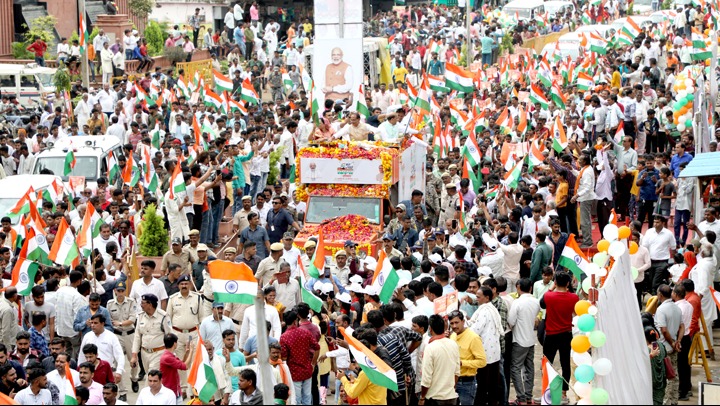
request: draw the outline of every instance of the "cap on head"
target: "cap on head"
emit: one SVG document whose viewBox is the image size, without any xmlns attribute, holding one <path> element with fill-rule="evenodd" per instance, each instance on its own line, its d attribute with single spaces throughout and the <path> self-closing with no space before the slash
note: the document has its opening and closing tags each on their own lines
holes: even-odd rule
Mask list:
<svg viewBox="0 0 720 406">
<path fill-rule="evenodd" d="M 172 245 L 181 245 L 182 242 L 180 238 L 178 237 L 176 237 L 172 239 Z"/>
<path fill-rule="evenodd" d="M 283 244 L 278 242 L 279 243 L 272 243 L 270 247 L 271 251 L 277 252 L 278 251 L 282 251 L 284 248 Z"/>
<path fill-rule="evenodd" d="M 121 281 L 117 283 L 115 287 L 115 290 L 120 290 L 125 291 L 127 288 L 127 286 L 125 282 L 123 281 Z"/>
</svg>

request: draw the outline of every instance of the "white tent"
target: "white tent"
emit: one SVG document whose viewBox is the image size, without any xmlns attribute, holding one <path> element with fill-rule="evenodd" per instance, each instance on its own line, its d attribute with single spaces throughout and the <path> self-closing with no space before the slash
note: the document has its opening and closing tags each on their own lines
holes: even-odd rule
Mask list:
<svg viewBox="0 0 720 406">
<path fill-rule="evenodd" d="M 597 323 L 597 328 L 605 333 L 607 338 L 606 343 L 603 347 L 593 350 L 593 359 L 606 358 L 612 362 L 613 367 L 611 373 L 605 377 L 597 376 L 594 387 L 604 388 L 609 394 L 609 404 L 633 405 L 652 404 L 652 389 L 649 353 L 646 344 L 632 276 L 628 250 L 616 261 L 599 293 Z"/>
</svg>

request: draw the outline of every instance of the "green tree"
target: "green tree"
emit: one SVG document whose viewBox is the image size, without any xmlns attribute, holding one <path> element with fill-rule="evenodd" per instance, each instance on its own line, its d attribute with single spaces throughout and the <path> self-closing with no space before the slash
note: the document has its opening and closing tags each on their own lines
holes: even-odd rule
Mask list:
<svg viewBox="0 0 720 406">
<path fill-rule="evenodd" d="M 28 30 L 23 35 L 24 42 L 14 42 L 11 44 L 12 50 L 12 54 L 15 59 L 34 59 L 34 54 L 26 49 L 34 40 L 36 36 L 48 44 L 49 50 L 55 39 L 53 32 L 57 19 L 53 16 L 36 17 L 31 23 L 29 28 L 26 24 L 21 25 Z M 49 52 L 46 52 L 45 57 L 49 57 Z"/>
<path fill-rule="evenodd" d="M 283 153 L 284 147 L 279 147 L 274 151 L 270 153 L 269 158 L 270 171 L 268 175 L 268 179 L 267 184 L 271 185 L 275 183 L 279 180 L 280 170 L 278 165 L 281 157 Z"/>
<path fill-rule="evenodd" d="M 160 23 L 150 20 L 147 25 L 144 34 L 148 44 L 148 51 L 151 56 L 158 56 L 163 54 L 166 35 L 168 29 L 168 25 L 165 21 Z"/>
<path fill-rule="evenodd" d="M 150 204 L 145 209 L 141 223 L 142 234 L 139 239 L 139 244 L 140 254 L 144 256 L 161 256 L 168 251 L 168 233 L 164 226 L 164 221 L 157 213 L 157 208 L 155 204 Z"/>
<path fill-rule="evenodd" d="M 155 0 L 128 0 L 128 7 L 132 14 L 144 19 L 151 13 L 155 4 Z"/>
</svg>

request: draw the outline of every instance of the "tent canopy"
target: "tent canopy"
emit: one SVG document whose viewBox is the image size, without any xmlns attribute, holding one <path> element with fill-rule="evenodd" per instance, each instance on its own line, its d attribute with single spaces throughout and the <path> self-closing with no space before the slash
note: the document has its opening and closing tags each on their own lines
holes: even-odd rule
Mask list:
<svg viewBox="0 0 720 406">
<path fill-rule="evenodd" d="M 696 155 L 694 159 L 687 165 L 685 169 L 681 171 L 679 177 L 694 177 L 713 176 L 720 175 L 720 152 L 709 152 Z"/>
</svg>

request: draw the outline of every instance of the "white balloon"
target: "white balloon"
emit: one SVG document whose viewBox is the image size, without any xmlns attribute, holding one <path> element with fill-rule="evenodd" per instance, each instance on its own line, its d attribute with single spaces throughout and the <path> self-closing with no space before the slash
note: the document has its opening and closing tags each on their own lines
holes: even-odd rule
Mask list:
<svg viewBox="0 0 720 406">
<path fill-rule="evenodd" d="M 618 236 L 618 227 L 614 224 L 608 224 L 603 231 L 603 237 L 607 240 L 611 242 L 617 240 Z"/>
<path fill-rule="evenodd" d="M 577 396 L 581 398 L 581 399 L 590 397 L 592 390 L 592 385 L 588 383 L 576 382 L 573 386 L 574 391 L 576 392 Z"/>
<path fill-rule="evenodd" d="M 601 278 L 607 276 L 607 269 L 603 267 L 601 267 L 595 275 Z"/>
<path fill-rule="evenodd" d="M 593 368 L 596 374 L 600 376 L 605 376 L 609 374 L 612 370 L 612 363 L 609 359 L 605 358 L 600 358 L 593 363 Z"/>
<path fill-rule="evenodd" d="M 686 127 L 684 123 L 679 123 L 677 127 L 678 131 L 683 132 L 686 130 Z"/>
<path fill-rule="evenodd" d="M 577 405 L 592 405 L 592 402 L 587 398 L 583 398 L 578 401 Z"/>
<path fill-rule="evenodd" d="M 572 324 L 573 326 L 577 326 L 577 321 L 578 323 L 579 316 L 574 316 L 572 320 Z"/>
<path fill-rule="evenodd" d="M 683 117 L 682 115 L 683 118 L 683 121 L 692 120 L 693 117 L 691 112 L 686 113 Z"/>
<path fill-rule="evenodd" d="M 685 80 L 685 82 L 686 88 L 691 87 L 695 86 L 694 85 L 694 84 L 693 80 L 688 78 L 688 79 Z"/>
<path fill-rule="evenodd" d="M 687 94 L 687 91 L 685 90 L 679 90 L 677 94 L 677 99 L 680 100 L 685 98 Z"/>
<path fill-rule="evenodd" d="M 586 270 L 585 270 L 588 277 L 598 273 L 600 269 L 600 267 L 596 264 L 592 262 L 591 262 L 586 265 Z"/>
<path fill-rule="evenodd" d="M 608 251 L 611 256 L 616 259 L 620 257 L 627 249 L 626 245 L 623 242 L 617 241 L 613 242 L 612 242 Z"/>
<path fill-rule="evenodd" d="M 596 316 L 598 312 L 598 308 L 595 306 L 593 305 L 588 308 L 588 314 L 590 314 L 592 316 Z"/>
<path fill-rule="evenodd" d="M 592 363 L 592 357 L 588 352 L 580 353 L 571 350 L 571 357 L 573 361 L 577 366 L 582 365 L 591 365 Z"/>
<path fill-rule="evenodd" d="M 692 86 L 688 86 L 690 87 L 686 87 L 686 90 L 687 94 L 694 94 L 695 90 L 696 89 Z"/>
</svg>

